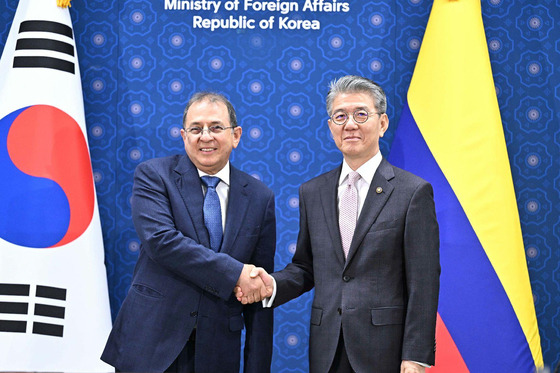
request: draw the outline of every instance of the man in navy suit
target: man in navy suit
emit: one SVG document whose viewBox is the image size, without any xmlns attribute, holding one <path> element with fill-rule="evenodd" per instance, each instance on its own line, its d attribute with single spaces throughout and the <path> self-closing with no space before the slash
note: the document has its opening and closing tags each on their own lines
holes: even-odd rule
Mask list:
<svg viewBox="0 0 560 373">
<path fill-rule="evenodd" d="M 383 159 L 379 150 L 379 140 L 388 128 L 386 96 L 380 86 L 369 80 L 358 76 L 346 76 L 332 82 L 327 98 L 328 124 L 336 145 L 343 155 L 342 165 L 303 184 L 299 192 L 300 226 L 296 251 L 290 264 L 283 270 L 268 276 L 264 270 L 255 270 L 263 279 L 265 284 L 275 292 L 268 301 L 274 306 L 278 306 L 314 288 L 315 292 L 311 311 L 309 359 L 311 373 L 341 372 L 423 372 L 425 367 L 435 363 L 435 331 L 439 286 L 439 234 L 431 185 L 420 178 L 393 166 Z M 242 290 L 236 289 L 238 297 L 244 303 L 250 302 Z"/>
<path fill-rule="evenodd" d="M 133 221 L 141 242 L 141 250 L 134 272 L 131 287 L 117 317 L 101 359 L 120 371 L 135 372 L 240 372 L 241 330 L 246 327 L 244 355 L 244 372 L 269 372 L 272 352 L 273 313 L 259 304 L 243 305 L 232 295 L 236 284 L 247 290 L 250 301 L 257 301 L 265 297 L 261 278 L 250 278 L 251 262 L 272 272 L 276 240 L 274 193 L 261 182 L 230 165 L 229 158 L 232 149 L 238 146 L 242 132 L 232 105 L 222 94 L 200 92 L 191 98 L 184 110 L 182 136 L 187 154 L 149 160 L 140 164 L 136 169 L 131 204 Z"/>
</svg>

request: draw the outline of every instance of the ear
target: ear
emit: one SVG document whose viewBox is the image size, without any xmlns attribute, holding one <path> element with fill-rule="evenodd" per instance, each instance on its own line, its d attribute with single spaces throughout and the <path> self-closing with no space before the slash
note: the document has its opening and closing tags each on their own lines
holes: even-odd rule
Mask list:
<svg viewBox="0 0 560 373">
<path fill-rule="evenodd" d="M 380 132 L 379 136 L 382 137 L 383 137 L 389 126 L 389 119 L 386 113 L 385 113 L 380 116 Z"/>
<path fill-rule="evenodd" d="M 334 137 L 333 129 L 335 125 L 336 126 L 332 121 L 331 119 L 328 119 L 328 126 L 332 136 Z"/>
<path fill-rule="evenodd" d="M 236 148 L 238 145 L 240 141 L 242 133 L 242 127 L 240 126 L 236 126 L 233 130 L 233 148 Z"/>
</svg>

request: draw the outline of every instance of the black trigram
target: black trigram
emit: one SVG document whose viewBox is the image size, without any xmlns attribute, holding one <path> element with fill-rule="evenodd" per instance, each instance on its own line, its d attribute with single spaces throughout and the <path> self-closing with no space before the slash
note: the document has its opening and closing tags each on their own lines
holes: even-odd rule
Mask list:
<svg viewBox="0 0 560 373">
<path fill-rule="evenodd" d="M 0 332 L 22 333 L 26 333 L 27 329 L 27 320 L 18 320 L 18 316 L 27 317 L 31 310 L 29 309 L 30 285 L 26 284 L 12 284 L 0 283 Z M 41 303 L 48 299 L 59 301 L 66 301 L 66 289 L 40 285 L 36 285 L 35 300 L 32 315 L 56 319 L 53 321 L 63 322 L 65 315 L 65 307 Z M 35 321 L 33 321 L 31 333 L 59 337 L 63 336 L 64 325 Z M 21 301 L 8 301 L 7 296 L 11 299 L 17 299 L 22 296 Z M 7 319 L 6 315 L 12 315 L 13 319 Z"/>
<path fill-rule="evenodd" d="M 27 21 L 23 21 L 20 25 L 18 37 L 16 44 L 16 51 L 26 51 L 26 55 L 14 55 L 13 68 L 49 68 L 75 74 L 75 63 L 61 58 L 46 56 L 43 51 L 57 52 L 53 55 L 63 54 L 74 57 L 75 53 L 74 47 L 72 43 L 73 33 L 72 28 L 64 24 L 50 21 L 43 21 L 31 20 Z M 62 40 L 67 39 L 68 41 L 63 41 L 53 38 L 51 34 L 56 34 L 60 35 Z M 29 37 L 29 32 L 33 32 L 43 37 Z"/>
</svg>

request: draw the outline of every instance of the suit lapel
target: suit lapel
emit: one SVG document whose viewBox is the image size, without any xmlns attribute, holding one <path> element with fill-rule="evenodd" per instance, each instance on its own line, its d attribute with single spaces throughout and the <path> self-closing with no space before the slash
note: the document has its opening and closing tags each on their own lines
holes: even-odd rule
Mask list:
<svg viewBox="0 0 560 373">
<path fill-rule="evenodd" d="M 390 164 L 383 158 L 372 180 L 361 212 L 358 220 L 346 262 L 346 267 L 352 259 L 364 238 L 389 198 L 394 188 L 390 181 L 394 176 L 394 172 Z"/>
<path fill-rule="evenodd" d="M 247 189 L 247 182 L 242 180 L 241 175 L 239 170 L 232 166 L 230 166 L 230 184 L 226 220 L 225 229 L 221 252 L 227 252 L 228 248 L 233 247 L 233 244 L 240 230 L 247 210 L 249 205 L 249 197 Z"/>
<path fill-rule="evenodd" d="M 337 167 L 339 168 L 333 170 L 326 175 L 327 178 L 321 187 L 320 192 L 321 203 L 326 221 L 328 230 L 330 234 L 335 254 L 341 265 L 344 266 L 345 261 L 342 246 L 339 226 L 338 221 L 338 182 L 342 166 Z"/>
<path fill-rule="evenodd" d="M 206 247 L 210 247 L 208 232 L 204 223 L 203 212 L 203 198 L 202 187 L 199 175 L 196 168 L 185 154 L 179 160 L 174 170 L 176 174 L 175 182 L 193 223 L 198 242 Z"/>
</svg>

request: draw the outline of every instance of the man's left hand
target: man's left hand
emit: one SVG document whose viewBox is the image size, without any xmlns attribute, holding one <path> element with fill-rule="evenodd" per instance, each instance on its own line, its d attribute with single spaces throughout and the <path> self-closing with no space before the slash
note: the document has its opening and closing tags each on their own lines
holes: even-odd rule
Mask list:
<svg viewBox="0 0 560 373">
<path fill-rule="evenodd" d="M 401 364 L 400 373 L 425 373 L 425 367 L 422 366 L 414 362 L 410 361 L 403 360 Z"/>
</svg>

